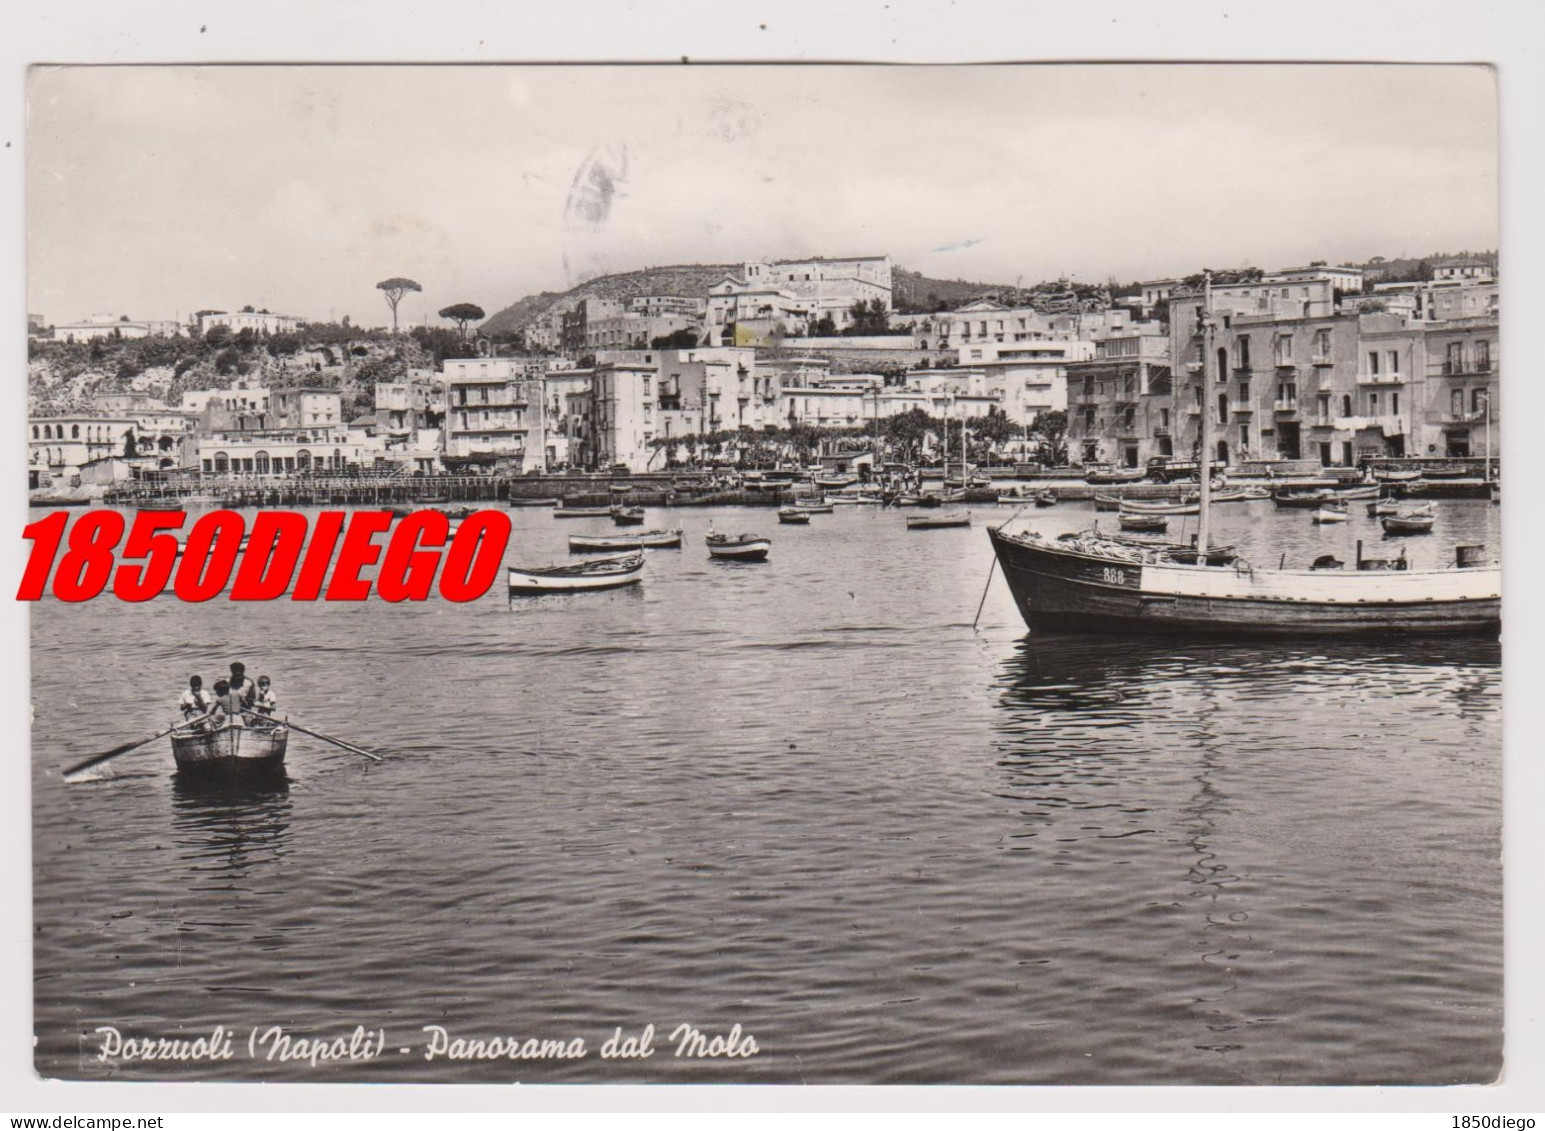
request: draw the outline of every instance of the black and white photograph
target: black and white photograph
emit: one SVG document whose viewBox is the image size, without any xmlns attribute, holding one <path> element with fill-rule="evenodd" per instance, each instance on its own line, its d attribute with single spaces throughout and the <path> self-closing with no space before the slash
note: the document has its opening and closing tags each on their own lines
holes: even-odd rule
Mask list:
<svg viewBox="0 0 1545 1131">
<path fill-rule="evenodd" d="M 26 603 L 31 825 L 31 925 L 33 1072 L 44 1081 L 305 1084 L 1491 1086 L 1504 1078 L 1502 555 L 1505 471 L 1530 453 L 1503 450 L 1502 298 L 1498 74 L 1486 63 L 1164 62 L 969 65 L 427 64 L 36 64 L 26 72 Z"/>
</svg>

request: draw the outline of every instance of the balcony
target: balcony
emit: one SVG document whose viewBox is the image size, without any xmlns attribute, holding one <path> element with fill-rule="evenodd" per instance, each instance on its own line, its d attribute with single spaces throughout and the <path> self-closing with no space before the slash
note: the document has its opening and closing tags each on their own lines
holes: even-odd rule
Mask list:
<svg viewBox="0 0 1545 1131">
<path fill-rule="evenodd" d="M 1231 414 L 1238 415 L 1250 415 L 1254 413 L 1254 407 L 1252 403 L 1247 401 L 1230 402 L 1229 409 Z"/>
<path fill-rule="evenodd" d="M 1274 402 L 1273 407 L 1275 413 L 1282 414 L 1298 413 L 1299 409 L 1299 402 L 1295 399 L 1279 399 Z"/>
<path fill-rule="evenodd" d="M 1274 364 L 1275 369 L 1280 373 L 1285 371 L 1288 372 L 1295 372 L 1297 368 L 1296 363 L 1290 359 L 1277 359 Z"/>
<path fill-rule="evenodd" d="M 1478 411 L 1455 414 L 1450 412 L 1446 413 L 1427 413 L 1428 422 L 1443 425 L 1454 425 L 1477 424 L 1485 423 L 1487 416 L 1485 409 Z"/>
<path fill-rule="evenodd" d="M 1372 385 L 1376 386 L 1383 385 L 1403 385 L 1407 382 L 1403 374 L 1397 373 L 1358 373 L 1356 383 L 1361 386 Z"/>
<path fill-rule="evenodd" d="M 1346 416 L 1333 418 L 1333 427 L 1348 431 L 1379 430 L 1386 436 L 1404 435 L 1407 431 L 1405 420 L 1398 416 Z"/>
<path fill-rule="evenodd" d="M 1495 361 L 1488 359 L 1474 362 L 1458 361 L 1444 361 L 1437 366 L 1429 366 L 1428 376 L 1456 377 L 1490 376 L 1495 371 Z"/>
<path fill-rule="evenodd" d="M 1311 365 L 1315 367 L 1330 367 L 1335 365 L 1335 360 L 1331 355 L 1317 353 L 1311 357 Z"/>
<path fill-rule="evenodd" d="M 1154 428 L 1152 432 L 1153 438 L 1160 439 L 1169 438 L 1171 435 L 1171 431 L 1168 427 L 1160 426 Z"/>
</svg>

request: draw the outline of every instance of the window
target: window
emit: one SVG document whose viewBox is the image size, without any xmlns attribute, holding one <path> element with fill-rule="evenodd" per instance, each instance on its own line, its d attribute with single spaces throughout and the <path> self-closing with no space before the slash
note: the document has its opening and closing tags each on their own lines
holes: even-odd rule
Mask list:
<svg viewBox="0 0 1545 1131">
<path fill-rule="evenodd" d="M 1170 425 L 1170 411 L 1167 407 L 1160 410 L 1161 416 L 1161 426 L 1168 429 Z"/>
<path fill-rule="evenodd" d="M 1367 355 L 1368 361 L 1368 374 L 1372 376 L 1377 376 L 1380 372 L 1380 360 L 1378 351 L 1369 351 Z"/>
<path fill-rule="evenodd" d="M 1238 368 L 1247 370 L 1251 368 L 1250 349 L 1250 340 L 1248 336 L 1240 336 L 1237 342 Z"/>
<path fill-rule="evenodd" d="M 1317 360 L 1328 360 L 1331 353 L 1331 334 L 1329 330 L 1322 329 L 1316 331 L 1313 349 Z"/>
<path fill-rule="evenodd" d="M 1491 370 L 1490 343 L 1486 340 L 1479 340 L 1474 343 L 1475 367 L 1477 372 L 1486 373 Z"/>
<path fill-rule="evenodd" d="M 1376 416 L 1379 414 L 1379 394 L 1376 392 L 1371 392 L 1368 396 L 1369 415 Z"/>
<path fill-rule="evenodd" d="M 1445 367 L 1445 374 L 1458 374 L 1464 372 L 1464 347 L 1462 342 L 1457 341 L 1448 343 Z"/>
<path fill-rule="evenodd" d="M 1451 395 L 1451 415 L 1457 418 L 1464 416 L 1464 393 L 1462 389 L 1454 389 Z"/>
<path fill-rule="evenodd" d="M 1347 417 L 1352 417 L 1352 399 L 1350 395 L 1344 395 L 1342 399 L 1342 416 Z"/>
<path fill-rule="evenodd" d="M 1293 363 L 1293 335 L 1280 335 L 1277 340 L 1277 350 L 1276 365 L 1288 365 Z"/>
<path fill-rule="evenodd" d="M 79 425 L 71 425 L 71 439 L 79 439 Z"/>
<path fill-rule="evenodd" d="M 1471 397 L 1471 411 L 1474 413 L 1481 413 L 1487 406 L 1488 397 L 1486 388 L 1482 387 L 1477 387 L 1472 390 Z"/>
<path fill-rule="evenodd" d="M 1388 366 L 1388 372 L 1392 374 L 1396 374 L 1400 373 L 1399 356 L 1398 350 L 1391 350 L 1387 352 Z"/>
<path fill-rule="evenodd" d="M 1228 398 L 1226 393 L 1220 393 L 1217 398 L 1218 414 L 1218 419 L 1220 423 L 1226 423 L 1228 412 Z"/>
<path fill-rule="evenodd" d="M 258 474 L 266 475 L 270 473 L 270 459 L 267 451 L 259 451 L 255 456 L 255 469 Z"/>
</svg>

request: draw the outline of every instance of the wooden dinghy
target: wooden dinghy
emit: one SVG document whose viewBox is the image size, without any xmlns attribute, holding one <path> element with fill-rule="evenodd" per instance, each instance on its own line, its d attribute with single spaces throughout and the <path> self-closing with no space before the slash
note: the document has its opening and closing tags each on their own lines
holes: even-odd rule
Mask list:
<svg viewBox="0 0 1545 1131">
<path fill-rule="evenodd" d="M 529 507 L 542 507 L 549 508 L 561 506 L 561 499 L 554 497 L 546 498 L 512 498 L 507 501 L 507 505 L 514 508 Z"/>
<path fill-rule="evenodd" d="M 1343 501 L 1355 501 L 1369 499 L 1377 499 L 1382 489 L 1377 485 L 1373 485 L 1341 491 L 1338 498 Z"/>
<path fill-rule="evenodd" d="M 576 507 L 570 508 L 558 507 L 553 510 L 553 517 L 562 519 L 610 517 L 613 513 L 611 508 L 607 507 L 593 508 L 584 508 Z"/>
<path fill-rule="evenodd" d="M 706 545 L 712 558 L 723 560 L 748 562 L 765 560 L 770 550 L 771 544 L 770 540 L 752 533 L 744 533 L 732 535 L 711 532 L 706 537 Z"/>
<path fill-rule="evenodd" d="M 1315 524 L 1327 524 L 1344 522 L 1348 521 L 1348 512 L 1345 504 L 1327 504 L 1313 511 L 1312 520 Z"/>
<path fill-rule="evenodd" d="M 1247 487 L 1249 488 L 1229 489 L 1214 492 L 1211 496 L 1211 503 L 1260 501 L 1272 498 L 1272 493 L 1263 487 Z"/>
<path fill-rule="evenodd" d="M 613 507 L 610 511 L 613 522 L 619 526 L 643 525 L 645 519 L 645 510 L 641 507 Z"/>
<path fill-rule="evenodd" d="M 1115 512 L 1121 510 L 1123 499 L 1119 496 L 1097 493 L 1093 497 L 1095 510 L 1101 512 Z"/>
<path fill-rule="evenodd" d="M 1385 483 L 1404 483 L 1413 481 L 1422 477 L 1422 472 L 1418 470 L 1374 470 L 1374 478 Z"/>
<path fill-rule="evenodd" d="M 1410 535 L 1431 533 L 1435 522 L 1436 514 L 1430 511 L 1418 511 L 1413 510 L 1384 516 L 1380 521 L 1386 535 Z"/>
<path fill-rule="evenodd" d="M 1122 500 L 1119 509 L 1122 514 L 1143 515 L 1195 515 L 1200 513 L 1200 505 L 1196 502 L 1141 502 L 1133 500 Z"/>
<path fill-rule="evenodd" d="M 972 524 L 970 511 L 958 513 L 922 516 L 906 516 L 907 530 L 918 530 L 963 527 L 968 527 Z"/>
<path fill-rule="evenodd" d="M 1037 493 L 1034 498 L 1035 507 L 1042 508 L 1055 506 L 1058 501 L 1056 494 L 1052 491 L 1048 489 Z"/>
<path fill-rule="evenodd" d="M 668 530 L 654 530 L 631 534 L 585 535 L 569 536 L 568 542 L 570 553 L 611 552 L 645 549 L 681 548 L 682 542 L 682 529 Z"/>
<path fill-rule="evenodd" d="M 276 776 L 282 773 L 289 729 L 282 721 L 269 723 L 252 723 L 242 726 L 225 725 L 211 729 L 201 721 L 177 727 L 171 734 L 172 751 L 179 775 L 202 780 L 250 780 Z"/>
<path fill-rule="evenodd" d="M 1117 535 L 1110 536 L 1096 535 L 1121 545 L 1156 552 L 1177 563 L 1194 565 L 1199 558 L 1197 546 L 1166 542 L 1158 539 Z M 1207 565 L 1216 567 L 1232 565 L 1239 558 L 1234 544 L 1209 546 Z"/>
<path fill-rule="evenodd" d="M 781 507 L 778 512 L 779 522 L 783 524 L 808 525 L 810 521 L 810 512 L 794 507 Z"/>
<path fill-rule="evenodd" d="M 1304 491 L 1282 491 L 1273 493 L 1272 498 L 1277 507 L 1282 508 L 1315 509 L 1325 504 L 1336 501 L 1336 494 L 1327 489 Z"/>
<path fill-rule="evenodd" d="M 1161 514 L 1145 514 L 1131 513 L 1124 510 L 1119 515 L 1118 521 L 1121 530 L 1131 532 L 1145 532 L 1162 533 L 1167 530 L 1168 516 Z"/>
<path fill-rule="evenodd" d="M 592 560 L 579 564 L 530 569 L 507 567 L 509 593 L 513 595 L 535 595 L 597 591 L 619 588 L 640 582 L 644 558 L 641 550 L 622 556 Z"/>
<path fill-rule="evenodd" d="M 814 486 L 823 490 L 838 490 L 858 484 L 857 478 L 848 476 L 826 477 L 816 476 L 812 481 Z"/>
<path fill-rule="evenodd" d="M 824 498 L 817 500 L 804 501 L 798 499 L 791 505 L 793 509 L 799 510 L 808 514 L 829 513 L 834 513 L 835 505 Z"/>
</svg>

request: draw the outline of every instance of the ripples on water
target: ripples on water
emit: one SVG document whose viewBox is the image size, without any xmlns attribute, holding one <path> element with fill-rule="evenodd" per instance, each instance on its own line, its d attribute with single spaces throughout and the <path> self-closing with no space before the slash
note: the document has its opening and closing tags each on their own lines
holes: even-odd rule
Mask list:
<svg viewBox="0 0 1545 1131">
<path fill-rule="evenodd" d="M 1251 645 L 1121 641 L 1027 633 L 998 581 L 970 630 L 991 554 L 982 528 L 907 533 L 898 514 L 852 509 L 817 518 L 808 529 L 773 529 L 770 511 L 651 511 L 650 525 L 685 525 L 687 549 L 651 553 L 645 585 L 634 591 L 510 602 L 497 591 L 470 605 L 39 604 L 33 617 L 36 1027 L 44 1075 L 103 1078 L 89 1033 L 101 1023 L 156 1036 L 279 1023 L 309 1036 L 386 1025 L 390 1044 L 421 1045 L 421 1026 L 440 1023 L 459 1035 L 584 1036 L 593 1053 L 586 1061 L 466 1064 L 407 1057 L 321 1070 L 238 1059 L 229 1065 L 117 1067 L 119 1077 L 420 1080 L 1109 1083 L 1431 1083 L 1493 1079 L 1501 1048 L 1500 647 L 1494 642 Z M 65 788 L 58 767 L 162 725 L 190 670 L 211 677 L 234 657 L 274 676 L 285 710 L 310 727 L 390 752 L 381 766 L 292 734 L 288 782 L 268 791 L 215 795 L 175 783 L 164 742 L 117 761 L 97 782 Z M 751 1031 L 763 1051 L 752 1061 L 601 1062 L 594 1052 L 615 1027 L 648 1024 Z M 1221 537 L 1295 561 L 1377 536 L 1247 507 L 1221 517 Z M 1495 507 L 1445 503 L 1439 536 L 1407 542 L 1417 560 L 1438 561 L 1459 541 L 1495 541 Z M 776 543 L 766 566 L 712 564 L 700 544 L 710 516 L 720 529 L 765 527 Z M 511 562 L 551 562 L 582 523 L 517 512 Z M 1025 516 L 1050 533 L 1088 525 L 1087 507 Z"/>
</svg>

